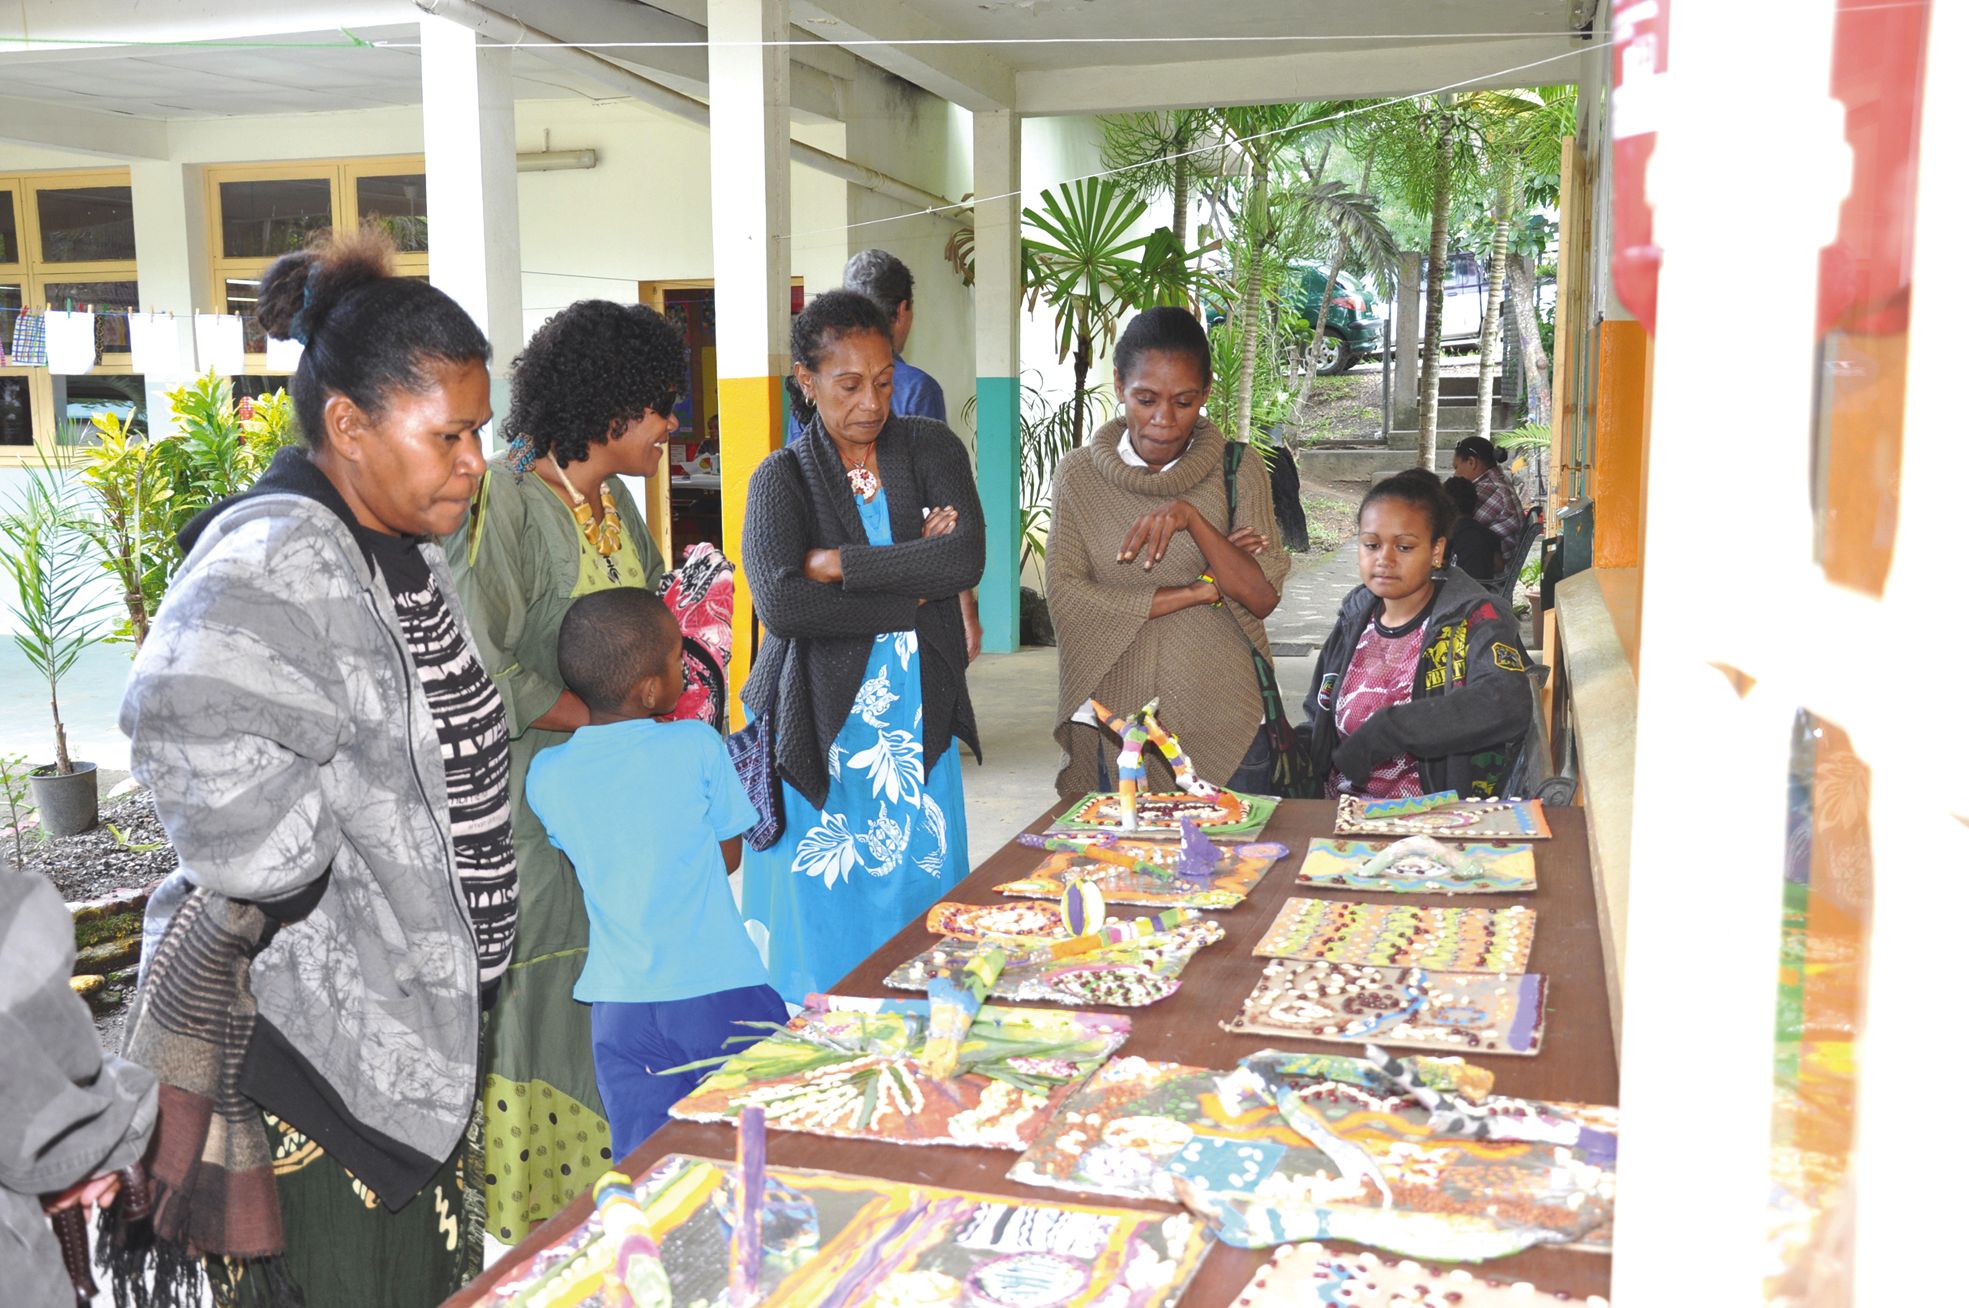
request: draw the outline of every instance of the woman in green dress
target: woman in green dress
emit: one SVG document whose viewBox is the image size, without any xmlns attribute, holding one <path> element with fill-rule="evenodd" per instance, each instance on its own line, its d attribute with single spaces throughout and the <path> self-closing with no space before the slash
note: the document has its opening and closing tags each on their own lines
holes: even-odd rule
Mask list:
<svg viewBox="0 0 1969 1308">
<path fill-rule="evenodd" d="M 587 921 L 574 872 L 525 801 L 524 784 L 533 757 L 587 722 L 587 708 L 558 677 L 556 644 L 563 617 L 575 598 L 608 587 L 635 586 L 660 594 L 665 565 L 623 478 L 667 476 L 673 404 L 686 379 L 683 343 L 675 329 L 648 307 L 590 299 L 561 310 L 535 333 L 514 365 L 510 409 L 501 427 L 509 453 L 487 471 L 473 517 L 447 546 L 466 612 L 503 703 L 511 739 L 511 804 L 519 883 L 519 919 L 513 961 L 489 1021 L 485 1088 L 487 1232 L 508 1243 L 588 1189 L 614 1158 L 593 1071 L 588 1009 L 571 998 L 587 952 Z"/>
</svg>

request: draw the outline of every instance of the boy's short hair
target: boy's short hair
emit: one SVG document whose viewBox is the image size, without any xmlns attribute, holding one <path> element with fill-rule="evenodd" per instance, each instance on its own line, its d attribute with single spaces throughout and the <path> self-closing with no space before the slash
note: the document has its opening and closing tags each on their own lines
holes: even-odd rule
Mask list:
<svg viewBox="0 0 1969 1308">
<path fill-rule="evenodd" d="M 591 593 L 574 600 L 563 621 L 557 641 L 557 660 L 561 679 L 570 691 L 591 707 L 612 711 L 626 702 L 637 682 L 660 671 L 681 639 L 681 627 L 663 601 L 645 589 L 621 587 Z"/>
<path fill-rule="evenodd" d="M 1473 483 L 1459 476 L 1453 476 L 1443 480 L 1443 489 L 1461 516 L 1474 517 L 1477 510 L 1477 497 Z"/>
</svg>

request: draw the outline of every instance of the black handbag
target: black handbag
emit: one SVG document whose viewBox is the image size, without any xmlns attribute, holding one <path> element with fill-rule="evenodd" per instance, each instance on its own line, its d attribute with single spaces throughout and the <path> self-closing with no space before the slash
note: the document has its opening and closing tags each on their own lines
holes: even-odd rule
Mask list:
<svg viewBox="0 0 1969 1308">
<path fill-rule="evenodd" d="M 727 737 L 727 748 L 746 795 L 759 815 L 759 821 L 743 835 L 747 844 L 756 851 L 765 851 L 779 840 L 785 829 L 785 812 L 775 753 L 774 709 L 769 706 L 751 718 L 743 728 Z M 753 618 L 753 652 L 756 659 L 758 640 L 758 624 L 756 613 Z"/>
<path fill-rule="evenodd" d="M 1274 666 L 1269 656 L 1258 648 L 1233 615 L 1228 615 L 1247 644 L 1263 707 L 1263 728 L 1272 750 L 1272 793 L 1285 798 L 1321 798 L 1324 780 L 1313 776 L 1309 743 L 1295 730 L 1286 713 Z M 1236 475 L 1248 446 L 1242 442 L 1226 440 L 1224 462 L 1224 483 L 1227 506 L 1227 533 L 1235 529 L 1238 500 Z"/>
</svg>

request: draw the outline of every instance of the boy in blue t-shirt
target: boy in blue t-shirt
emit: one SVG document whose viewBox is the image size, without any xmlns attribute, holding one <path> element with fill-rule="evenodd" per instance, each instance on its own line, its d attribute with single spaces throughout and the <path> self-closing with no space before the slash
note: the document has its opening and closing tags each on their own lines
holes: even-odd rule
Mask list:
<svg viewBox="0 0 1969 1308">
<path fill-rule="evenodd" d="M 669 1107 L 693 1088 L 698 1078 L 663 1070 L 736 1051 L 731 1037 L 758 1038 L 764 1033 L 739 1022 L 784 1022 L 787 1014 L 741 921 L 727 878 L 739 864 L 739 836 L 758 821 L 717 731 L 700 721 L 657 722 L 651 719 L 674 708 L 682 689 L 681 630 L 662 600 L 642 589 L 622 588 L 588 594 L 570 606 L 557 641 L 562 681 L 589 709 L 590 722 L 563 744 L 541 751 L 530 766 L 525 791 L 551 842 L 573 862 L 589 918 L 589 952 L 572 997 L 592 1006 L 592 1046 L 597 1079 L 618 1160 L 666 1122 Z"/>
</svg>

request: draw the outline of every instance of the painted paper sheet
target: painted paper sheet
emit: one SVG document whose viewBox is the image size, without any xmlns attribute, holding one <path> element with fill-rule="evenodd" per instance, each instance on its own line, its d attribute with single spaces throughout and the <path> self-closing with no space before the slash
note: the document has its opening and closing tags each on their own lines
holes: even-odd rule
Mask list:
<svg viewBox="0 0 1969 1308">
<path fill-rule="evenodd" d="M 1477 875 L 1464 875 L 1422 858 L 1401 859 L 1378 873 L 1368 873 L 1365 866 L 1388 846 L 1355 841 L 1313 840 L 1295 880 L 1301 886 L 1385 893 L 1527 893 L 1536 889 L 1535 859 L 1529 844 L 1498 845 L 1471 844 L 1454 847 L 1458 856 L 1477 866 Z"/>
<path fill-rule="evenodd" d="M 1339 800 L 1334 833 L 1392 839 L 1412 835 L 1427 835 L 1443 840 L 1475 840 L 1491 842 L 1549 839 L 1551 834 L 1540 800 L 1503 800 L 1469 799 L 1413 815 L 1373 819 L 1362 818 L 1360 797 L 1343 795 Z"/>
<path fill-rule="evenodd" d="M 1278 804 L 1277 798 L 1223 791 L 1218 799 L 1203 799 L 1180 792 L 1148 792 L 1137 797 L 1138 828 L 1133 835 L 1172 838 L 1180 836 L 1179 819 L 1190 818 L 1210 838 L 1255 838 L 1264 828 Z M 1120 832 L 1122 815 L 1119 795 L 1111 792 L 1092 792 L 1053 823 L 1050 829 L 1057 832 Z"/>
<path fill-rule="evenodd" d="M 803 1169 L 769 1167 L 758 1288 L 760 1308 L 904 1308 L 915 1305 L 977 1305 L 998 1308 L 1049 1305 L 1113 1308 L 1174 1308 L 1210 1247 L 1205 1225 L 1191 1216 L 1064 1203 L 1044 1203 Z M 660 1263 L 665 1296 L 652 1300 L 678 1305 L 725 1303 L 731 1258 L 730 1191 L 733 1163 L 668 1154 L 635 1182 L 631 1190 Z M 562 1240 L 542 1251 L 478 1301 L 490 1308 L 603 1302 L 604 1275 L 617 1263 L 622 1237 L 609 1234 L 600 1215 L 592 1215 Z"/>
<path fill-rule="evenodd" d="M 925 918 L 925 928 L 933 934 L 969 940 L 991 937 L 1062 938 L 1071 934 L 1059 905 L 1048 902 L 969 904 L 946 901 L 932 906 Z"/>
<path fill-rule="evenodd" d="M 1276 861 L 1286 855 L 1289 847 L 1272 841 L 1222 845 L 1223 861 L 1214 877 L 1206 882 L 1174 877 L 1164 880 L 1069 852 L 1053 852 L 1029 876 L 993 887 L 1000 894 L 1014 897 L 1058 900 L 1069 884 L 1082 881 L 1096 883 L 1108 905 L 1180 906 L 1212 911 L 1230 909 L 1240 904 Z M 1168 840 L 1122 837 L 1113 842 L 1118 851 L 1174 870 L 1180 846 Z"/>
<path fill-rule="evenodd" d="M 1287 900 L 1253 953 L 1275 958 L 1316 959 L 1373 966 L 1417 967 L 1444 972 L 1524 972 L 1530 955 L 1536 911 L 1520 905 L 1501 909 L 1426 907 L 1296 898 Z"/>
<path fill-rule="evenodd" d="M 1308 1080 L 1300 1099 L 1325 1130 L 1366 1156 L 1370 1175 L 1352 1175 L 1250 1089 L 1255 1076 L 1121 1056 L 1107 1063 L 1062 1105 L 1008 1175 L 1017 1182 L 1129 1198 L 1178 1199 L 1234 1220 L 1238 1244 L 1282 1243 L 1264 1233 L 1279 1230 L 1363 1243 L 1413 1256 L 1465 1261 L 1507 1255 L 1537 1244 L 1599 1239 L 1613 1212 L 1613 1169 L 1587 1163 L 1576 1151 L 1546 1143 L 1477 1141 L 1431 1130 L 1428 1111 L 1409 1098 L 1338 1081 Z M 1569 1114 L 1612 1132 L 1615 1110 L 1571 1105 L 1491 1100 L 1495 1112 Z"/>
<path fill-rule="evenodd" d="M 1533 1055 L 1539 1051 L 1544 1016 L 1545 978 L 1537 974 L 1449 973 L 1412 968 L 1360 966 L 1326 960 L 1271 960 L 1241 1011 L 1222 1027 L 1233 1032 L 1486 1054 Z"/>
<path fill-rule="evenodd" d="M 993 999 L 1137 1008 L 1169 996 L 1180 987 L 1179 974 L 1198 950 L 1223 939 L 1223 927 L 1212 920 L 1184 923 L 1173 930 L 1115 944 L 1066 959 L 1012 963 L 1007 965 L 988 992 Z M 979 946 L 975 942 L 947 941 L 898 966 L 883 983 L 899 990 L 925 991 L 937 968 L 947 960 L 960 965 Z"/>
<path fill-rule="evenodd" d="M 1075 1084 L 1123 1043 L 1131 1025 L 1124 1016 L 1062 1010 L 983 1006 L 960 1047 L 955 1078 L 939 1081 L 920 1066 L 929 1010 L 928 1001 L 859 999 L 845 996 L 809 996 L 807 1008 L 784 1029 L 733 1055 L 670 1111 L 680 1120 L 711 1121 L 735 1118 L 745 1106 L 759 1106 L 772 1129 L 846 1138 L 880 1139 L 905 1144 L 950 1144 L 1019 1150 L 1029 1144 L 1047 1115 Z"/>
<path fill-rule="evenodd" d="M 1241 1308 L 1308 1308 L 1313 1305 L 1343 1304 L 1348 1308 L 1559 1308 L 1563 1303 L 1583 1308 L 1608 1308 L 1608 1300 L 1596 1295 L 1580 1299 L 1543 1293 L 1526 1283 L 1490 1280 L 1463 1268 L 1438 1268 L 1407 1260 L 1389 1261 L 1371 1252 L 1331 1249 L 1315 1241 L 1281 1247 L 1234 1301 Z"/>
</svg>

